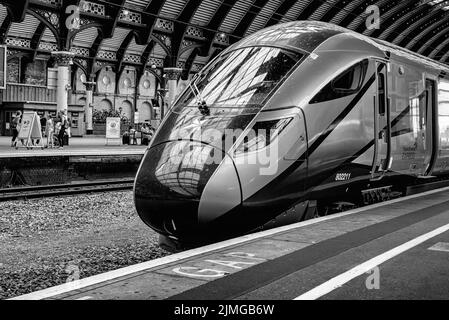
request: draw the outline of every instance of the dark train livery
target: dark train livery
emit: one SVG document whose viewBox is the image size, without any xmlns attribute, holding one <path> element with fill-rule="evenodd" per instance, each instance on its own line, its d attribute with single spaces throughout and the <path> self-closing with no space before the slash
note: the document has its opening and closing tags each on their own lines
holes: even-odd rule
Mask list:
<svg viewBox="0 0 449 320">
<path fill-rule="evenodd" d="M 406 186 L 445 179 L 449 172 L 449 79 L 446 66 L 398 47 L 326 23 L 298 21 L 274 26 L 260 31 L 231 46 L 206 66 L 179 96 L 157 132 L 143 159 L 135 181 L 135 205 L 142 220 L 161 235 L 162 243 L 188 247 L 324 215 L 344 206 L 353 206 L 380 201 L 405 192 Z"/>
</svg>

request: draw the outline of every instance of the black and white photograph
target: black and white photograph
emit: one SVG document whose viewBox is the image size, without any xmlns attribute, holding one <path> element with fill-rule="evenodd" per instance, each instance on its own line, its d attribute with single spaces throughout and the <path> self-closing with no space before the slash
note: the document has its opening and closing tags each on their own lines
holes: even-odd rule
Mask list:
<svg viewBox="0 0 449 320">
<path fill-rule="evenodd" d="M 22 301 L 62 300 L 79 301 L 144 301 L 161 312 L 159 319 L 285 319 L 308 301 L 372 301 L 449 300 L 449 0 L 0 0 L 0 299 L 6 304 Z"/>
</svg>

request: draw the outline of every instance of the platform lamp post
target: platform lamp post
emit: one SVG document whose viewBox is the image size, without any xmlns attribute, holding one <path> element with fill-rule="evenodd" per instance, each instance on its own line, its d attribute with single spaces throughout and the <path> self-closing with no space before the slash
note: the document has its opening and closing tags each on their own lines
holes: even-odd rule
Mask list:
<svg viewBox="0 0 449 320">
<path fill-rule="evenodd" d="M 86 132 L 87 135 L 92 135 L 93 133 L 93 91 L 96 84 L 96 82 L 88 81 L 90 82 L 83 82 L 86 88 L 86 102 L 84 110 L 85 114 Z"/>
</svg>

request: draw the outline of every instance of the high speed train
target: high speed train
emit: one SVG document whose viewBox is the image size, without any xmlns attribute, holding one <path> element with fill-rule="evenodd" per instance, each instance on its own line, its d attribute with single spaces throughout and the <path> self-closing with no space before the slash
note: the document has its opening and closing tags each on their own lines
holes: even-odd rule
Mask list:
<svg viewBox="0 0 449 320">
<path fill-rule="evenodd" d="M 136 177 L 134 189 L 135 206 L 142 220 L 161 235 L 161 244 L 176 249 L 182 249 L 328 214 L 346 208 L 384 200 L 404 194 L 407 187 L 449 177 L 449 79 L 447 66 L 393 45 L 367 37 L 331 24 L 307 21 L 298 21 L 273 26 L 258 32 L 229 47 L 206 66 L 177 98 L 155 135 L 142 161 Z"/>
</svg>

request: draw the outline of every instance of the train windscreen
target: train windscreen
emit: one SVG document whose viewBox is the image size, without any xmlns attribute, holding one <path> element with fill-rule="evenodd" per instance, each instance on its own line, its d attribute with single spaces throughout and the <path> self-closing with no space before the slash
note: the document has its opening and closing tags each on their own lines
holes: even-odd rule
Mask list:
<svg viewBox="0 0 449 320">
<path fill-rule="evenodd" d="M 301 53 L 289 51 L 274 47 L 248 47 L 229 52 L 218 59 L 195 77 L 179 99 L 173 110 L 178 113 L 182 112 L 184 108 L 197 108 L 201 106 L 198 111 L 210 110 L 210 115 L 220 115 L 224 114 L 240 115 L 257 113 L 277 87 L 295 67 L 303 57 Z"/>
</svg>

